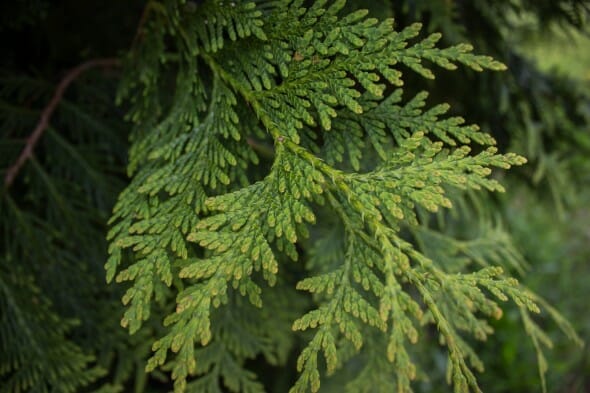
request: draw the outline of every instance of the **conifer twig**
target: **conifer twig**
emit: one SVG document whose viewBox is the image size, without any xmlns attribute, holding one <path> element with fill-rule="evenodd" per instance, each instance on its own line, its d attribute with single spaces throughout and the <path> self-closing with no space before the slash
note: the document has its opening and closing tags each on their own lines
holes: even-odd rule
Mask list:
<svg viewBox="0 0 590 393">
<path fill-rule="evenodd" d="M 150 5 L 153 3 L 148 3 L 144 8 L 139 20 L 133 40 L 130 48 L 134 48 L 144 35 L 144 31 L 143 29 L 145 24 L 147 20 L 148 15 L 151 8 Z"/>
<path fill-rule="evenodd" d="M 5 188 L 9 188 L 12 184 L 15 178 L 27 160 L 31 158 L 34 149 L 39 140 L 49 125 L 50 118 L 62 99 L 65 92 L 71 83 L 87 70 L 98 67 L 109 67 L 118 66 L 120 62 L 115 58 L 101 58 L 87 61 L 70 70 L 60 82 L 57 87 L 51 99 L 42 112 L 39 121 L 34 129 L 27 139 L 25 146 L 17 159 L 12 166 L 8 168 L 4 180 Z"/>
</svg>

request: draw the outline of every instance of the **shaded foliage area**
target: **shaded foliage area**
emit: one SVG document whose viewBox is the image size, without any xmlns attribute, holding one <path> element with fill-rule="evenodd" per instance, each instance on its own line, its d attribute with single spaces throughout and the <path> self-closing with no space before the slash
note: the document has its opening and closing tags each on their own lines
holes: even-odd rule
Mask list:
<svg viewBox="0 0 590 393">
<path fill-rule="evenodd" d="M 15 182 L 0 194 L 0 391 L 165 391 L 263 391 L 343 391 L 450 391 L 445 379 L 458 391 L 477 390 L 476 376 L 483 391 L 526 391 L 543 385 L 548 362 L 548 391 L 585 390 L 588 386 L 589 362 L 566 318 L 587 343 L 590 333 L 582 299 L 587 292 L 587 210 L 590 143 L 588 86 L 572 78 L 540 71 L 521 49 L 526 37 L 514 35 L 525 17 L 532 32 L 551 26 L 584 30 L 589 8 L 585 1 L 468 1 L 292 2 L 288 1 L 222 2 L 81 2 L 41 0 L 6 2 L 0 6 L 0 31 L 5 52 L 0 71 L 0 165 L 3 177 L 18 158 L 65 69 L 91 58 L 121 55 L 125 67 L 92 70 L 80 76 L 69 88 Z M 495 140 L 501 152 L 514 151 L 530 160 L 526 166 L 490 175 L 488 167 L 524 163 L 520 156 L 496 154 Z M 510 191 L 501 197 L 475 190 L 501 190 L 500 180 Z M 473 55 L 465 41 L 492 58 Z M 104 284 L 108 245 L 107 279 L 130 284 Z M 395 17 L 395 23 L 374 21 L 371 17 Z M 477 72 L 483 68 L 500 69 L 507 65 L 507 72 Z M 118 198 L 107 239 L 108 220 Z M 517 306 L 501 303 L 509 296 Z M 356 10 L 369 6 L 369 16 Z"/>
</svg>

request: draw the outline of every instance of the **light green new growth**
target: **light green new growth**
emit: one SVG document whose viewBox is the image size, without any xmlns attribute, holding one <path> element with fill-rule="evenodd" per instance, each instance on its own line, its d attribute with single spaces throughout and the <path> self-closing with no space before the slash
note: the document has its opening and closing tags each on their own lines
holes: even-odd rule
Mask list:
<svg viewBox="0 0 590 393">
<path fill-rule="evenodd" d="M 426 324 L 435 326 L 448 353 L 448 378 L 456 392 L 479 391 L 473 371 L 484 367 L 464 336 L 485 340 L 492 330 L 486 319 L 503 316 L 499 303 L 510 299 L 521 307 L 527 329 L 537 345 L 546 338 L 527 312 L 539 313 L 538 299 L 497 267 L 489 266 L 464 274 L 453 271 L 416 245 L 406 233 L 427 236 L 416 212 L 421 209 L 433 212 L 453 206 L 448 189 L 504 191 L 490 170 L 524 164 L 525 159 L 515 154 L 498 154 L 491 137 L 457 117 L 445 117 L 447 104 L 425 109 L 427 93 L 420 93 L 404 103 L 402 71 L 409 70 L 432 79 L 431 64 L 451 70 L 461 64 L 475 70 L 503 70 L 504 65 L 488 57 L 472 54 L 469 44 L 437 49 L 438 33 L 421 39 L 419 24 L 395 31 L 393 21 L 369 18 L 363 9 L 343 16 L 344 1 L 316 1 L 307 9 L 301 1 L 209 1 L 196 3 L 170 0 L 151 3 L 143 40 L 131 54 L 121 95 L 134 105 L 128 117 L 136 124 L 129 166 L 132 182 L 119 198 L 112 219 L 110 258 L 106 265 L 108 281 L 132 282 L 122 301 L 128 306 L 121 323 L 134 334 L 150 316 L 151 303 L 176 296 L 176 307 L 164 321 L 167 333 L 154 344 L 147 371 L 162 367 L 172 372 L 176 391 L 214 392 L 223 383 L 230 391 L 257 392 L 264 390 L 254 374 L 244 368 L 244 362 L 261 354 L 272 364 L 284 365 L 291 341 L 288 324 L 296 331 L 313 331 L 296 364 L 300 375 L 290 392 L 318 392 L 324 370 L 330 376 L 356 354 L 371 353 L 361 372 L 349 381 L 348 391 L 366 391 L 374 376 L 384 372 L 396 381 L 398 392 L 409 392 L 418 372 L 410 351 Z M 285 266 L 299 259 L 304 244 L 311 244 L 308 276 L 300 280 L 295 289 L 313 294 L 316 307 L 297 316 L 280 312 L 297 302 L 287 287 Z M 329 257 L 325 238 L 309 235 L 327 211 L 338 217 L 340 249 Z M 485 266 L 486 256 L 462 244 L 459 254 Z M 166 76 L 176 73 L 174 98 L 167 102 L 172 83 Z M 369 151 L 377 162 L 368 166 L 362 159 Z M 265 165 L 271 145 L 272 166 Z"/>
</svg>

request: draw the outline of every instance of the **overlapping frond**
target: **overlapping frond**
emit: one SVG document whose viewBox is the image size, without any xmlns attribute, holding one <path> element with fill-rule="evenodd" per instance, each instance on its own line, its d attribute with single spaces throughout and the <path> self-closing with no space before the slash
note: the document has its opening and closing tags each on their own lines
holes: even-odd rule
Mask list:
<svg viewBox="0 0 590 393">
<path fill-rule="evenodd" d="M 329 250 L 329 258 L 316 246 L 305 275 L 295 287 L 312 294 L 316 306 L 293 317 L 292 330 L 312 332 L 296 363 L 300 374 L 291 392 L 319 391 L 323 369 L 332 374 L 362 350 L 369 337 L 380 337 L 386 348 L 381 355 L 392 368 L 399 392 L 409 392 L 417 370 L 408 348 L 417 341 L 423 325 L 433 324 L 447 350 L 449 380 L 458 392 L 479 391 L 473 370 L 483 367 L 465 336 L 483 340 L 492 332 L 487 319 L 501 317 L 500 302 L 511 300 L 531 313 L 540 311 L 532 296 L 496 266 L 497 258 L 471 252 L 467 245 L 460 251 L 485 268 L 462 274 L 447 268 L 413 243 L 406 232 L 420 231 L 418 209 L 433 212 L 453 206 L 448 194 L 450 189 L 504 191 L 491 169 L 523 164 L 526 159 L 514 154 L 498 154 L 492 138 L 459 117 L 443 117 L 449 109 L 444 103 L 424 110 L 427 93 L 420 93 L 406 103 L 402 99 L 403 71 L 409 69 L 428 79 L 434 76 L 429 64 L 452 70 L 460 63 L 476 71 L 505 69 L 502 64 L 486 56 L 475 55 L 468 44 L 438 49 L 439 33 L 421 39 L 419 24 L 396 31 L 392 20 L 379 21 L 362 10 L 343 15 L 344 1 L 315 1 L 308 8 L 303 0 L 287 1 L 177 3 L 170 0 L 148 26 L 162 35 L 152 51 L 138 49 L 138 58 L 152 52 L 152 59 L 172 58 L 178 63 L 167 71 L 177 73 L 176 93 L 164 116 L 155 113 L 138 120 L 130 168 L 135 177 L 115 208 L 111 233 L 111 258 L 106 266 L 108 278 L 132 282 L 123 300 L 130 304 L 122 322 L 134 333 L 149 317 L 153 296 L 167 296 L 165 287 L 174 287 L 176 308 L 164 319 L 165 333 L 154 345 L 147 371 L 160 367 L 171 369 L 176 390 L 220 391 L 220 381 L 232 391 L 260 391 L 262 387 L 245 367 L 244 360 L 266 352 L 263 345 L 245 343 L 232 346 L 227 322 L 216 317 L 238 307 L 267 307 L 265 295 L 283 276 L 287 259 L 300 260 L 302 244 L 315 243 L 309 232 L 323 212 L 331 212 L 341 227 L 340 250 Z M 147 109 L 164 82 L 159 74 L 161 64 L 156 64 L 131 87 L 143 84 Z M 368 145 L 378 153 L 379 161 L 360 173 L 362 155 Z M 371 375 L 373 366 L 383 371 L 383 361 L 365 362 L 364 375 Z M 270 155 L 252 135 L 275 148 Z M 346 158 L 353 171 L 334 166 Z M 265 330 L 256 330 L 251 341 L 261 340 Z M 179 52 L 174 57 L 160 44 L 170 41 L 168 50 Z M 251 324 L 237 316 L 247 331 Z M 471 153 L 471 144 L 477 144 L 478 153 Z"/>
</svg>

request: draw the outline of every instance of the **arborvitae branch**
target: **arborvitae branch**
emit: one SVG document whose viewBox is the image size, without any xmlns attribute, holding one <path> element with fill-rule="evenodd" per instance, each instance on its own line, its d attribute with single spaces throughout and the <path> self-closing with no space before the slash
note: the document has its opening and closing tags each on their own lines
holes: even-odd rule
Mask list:
<svg viewBox="0 0 590 393">
<path fill-rule="evenodd" d="M 408 392 L 417 374 L 408 344 L 416 343 L 420 326 L 433 323 L 447 349 L 449 380 L 458 392 L 479 391 L 473 370 L 483 367 L 464 335 L 484 340 L 492 331 L 485 319 L 502 316 L 497 301 L 511 300 L 533 312 L 539 311 L 532 298 L 499 268 L 487 267 L 464 275 L 444 269 L 439 260 L 431 259 L 406 237 L 420 226 L 418 211 L 436 212 L 453 206 L 450 189 L 504 191 L 499 181 L 491 177 L 493 167 L 505 169 L 527 162 L 516 154 L 499 154 L 491 137 L 457 117 L 444 118 L 448 104 L 425 109 L 426 92 L 402 104 L 400 64 L 429 79 L 435 76 L 424 61 L 452 70 L 459 63 L 477 71 L 506 69 L 504 65 L 486 56 L 472 54 L 470 44 L 437 49 L 438 33 L 419 40 L 420 24 L 394 31 L 392 20 L 378 21 L 362 10 L 341 16 L 345 1 L 316 1 L 307 8 L 302 0 L 189 4 L 168 0 L 146 28 L 146 38 L 130 58 L 132 74 L 124 80 L 122 92 L 134 104 L 129 115 L 136 124 L 129 168 L 134 180 L 114 207 L 106 279 L 132 282 L 122 300 L 129 306 L 121 322 L 134 334 L 151 315 L 151 303 L 169 287 L 176 288 L 176 308 L 163 320 L 167 330 L 154 344 L 148 372 L 161 366 L 171 368 L 176 392 L 190 389 L 192 375 L 204 375 L 193 385 L 214 392 L 225 362 L 236 368 L 237 381 L 225 382 L 231 390 L 257 391 L 259 387 L 218 332 L 228 328 L 214 316 L 236 305 L 242 295 L 255 307 L 268 307 L 264 295 L 284 277 L 286 259 L 298 260 L 313 226 L 321 226 L 321 214 L 329 211 L 343 227 L 342 251 L 329 265 L 310 271 L 296 287 L 313 294 L 317 307 L 294 317 L 293 330 L 316 329 L 296 361 L 300 375 L 291 392 L 318 391 L 324 354 L 327 375 L 334 373 L 349 359 L 362 351 L 368 337 L 379 334 L 384 345 L 383 356 L 391 364 L 399 392 Z M 361 159 L 367 145 L 376 150 L 379 161 L 362 169 Z M 162 76 L 176 72 L 175 94 L 171 102 L 162 99 L 170 85 Z M 166 64 L 168 46 L 179 53 L 173 68 Z M 262 138 L 274 145 L 274 155 L 254 142 Z M 257 150 L 273 160 L 267 167 L 258 161 Z M 353 171 L 338 166 L 347 152 Z M 367 366 L 382 370 L 380 362 L 367 362 Z M 209 349 L 213 344 L 221 353 L 215 358 Z M 471 143 L 482 145 L 472 154 Z"/>
</svg>

